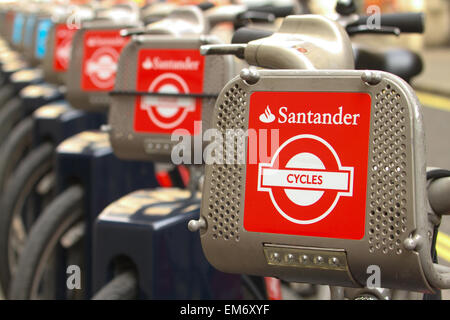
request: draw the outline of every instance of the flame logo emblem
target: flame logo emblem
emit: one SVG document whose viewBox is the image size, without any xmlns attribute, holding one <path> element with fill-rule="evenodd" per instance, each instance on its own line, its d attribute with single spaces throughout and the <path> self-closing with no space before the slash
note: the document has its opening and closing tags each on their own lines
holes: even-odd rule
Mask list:
<svg viewBox="0 0 450 320">
<path fill-rule="evenodd" d="M 267 106 L 264 113 L 260 115 L 259 119 L 260 119 L 261 122 L 266 123 L 271 123 L 275 120 L 275 116 L 272 114 L 270 109 L 269 106 Z"/>
<path fill-rule="evenodd" d="M 148 70 L 152 69 L 153 68 L 153 64 L 151 60 L 148 57 L 143 63 L 142 65 L 143 69 Z"/>
</svg>

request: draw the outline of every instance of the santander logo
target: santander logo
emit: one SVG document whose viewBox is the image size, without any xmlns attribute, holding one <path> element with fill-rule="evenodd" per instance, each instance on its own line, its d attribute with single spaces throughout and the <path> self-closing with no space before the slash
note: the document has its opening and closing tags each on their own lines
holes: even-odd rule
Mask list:
<svg viewBox="0 0 450 320">
<path fill-rule="evenodd" d="M 273 123 L 276 119 L 279 124 L 302 124 L 325 125 L 334 125 L 357 126 L 360 124 L 358 122 L 362 116 L 358 114 L 345 113 L 343 106 L 338 107 L 335 112 L 323 113 L 319 113 L 309 110 L 304 112 L 290 112 L 287 106 L 283 106 L 278 109 L 278 118 L 271 111 L 268 104 L 265 110 L 259 117 L 259 120 L 264 123 Z M 300 110 L 296 108 L 296 111 Z"/>
<path fill-rule="evenodd" d="M 71 53 L 72 39 L 66 39 L 64 42 L 59 45 L 56 49 L 56 58 L 64 68 L 67 68 Z"/>
<path fill-rule="evenodd" d="M 163 60 L 158 56 L 151 58 L 147 57 L 142 64 L 142 68 L 145 70 L 169 70 L 176 71 L 180 70 L 193 71 L 197 71 L 200 65 L 200 61 L 195 61 L 188 57 L 183 60 Z"/>
<path fill-rule="evenodd" d="M 93 36 L 88 38 L 86 43 L 88 47 L 105 47 L 103 46 L 114 47 L 112 46 L 122 47 L 126 45 L 129 39 L 117 36 L 107 37 L 101 37 Z"/>
<path fill-rule="evenodd" d="M 248 98 L 247 130 L 250 134 L 245 147 L 245 181 L 244 208 L 242 226 L 248 232 L 333 239 L 362 240 L 366 234 L 367 210 L 367 193 L 371 191 L 367 181 L 371 129 L 370 129 L 373 100 L 371 96 L 364 92 L 288 91 L 283 91 L 282 87 L 273 86 L 269 91 L 252 91 Z M 336 88 L 340 87 L 337 79 Z"/>
<path fill-rule="evenodd" d="M 97 51 L 92 56 L 87 62 L 86 67 L 86 73 L 94 84 L 99 88 L 107 88 L 114 85 L 115 75 L 117 71 L 117 62 L 119 58 L 119 53 L 115 49 L 106 47 L 95 50 Z"/>
<path fill-rule="evenodd" d="M 340 159 L 336 151 L 327 141 L 315 135 L 305 134 L 293 137 L 286 141 L 276 152 L 270 164 L 260 163 L 258 173 L 258 191 L 268 192 L 273 205 L 284 218 L 296 224 L 312 224 L 320 221 L 329 215 L 336 206 L 340 197 L 353 197 L 354 167 L 342 166 Z M 315 216 L 308 219 L 301 219 L 291 216 L 292 212 L 297 212 L 313 206 L 318 202 L 322 202 L 321 210 L 314 211 Z M 304 145 L 314 145 L 317 151 L 305 152 L 298 152 Z M 280 166 L 277 159 L 281 157 L 290 159 Z M 317 154 L 325 155 L 322 160 Z M 327 192 L 329 197 L 324 196 Z M 292 208 L 298 209 L 293 211 Z"/>
<path fill-rule="evenodd" d="M 270 109 L 269 106 L 267 106 L 264 113 L 260 115 L 261 116 L 259 118 L 261 122 L 266 123 L 272 123 L 276 119 L 274 115 L 272 114 Z"/>
</svg>

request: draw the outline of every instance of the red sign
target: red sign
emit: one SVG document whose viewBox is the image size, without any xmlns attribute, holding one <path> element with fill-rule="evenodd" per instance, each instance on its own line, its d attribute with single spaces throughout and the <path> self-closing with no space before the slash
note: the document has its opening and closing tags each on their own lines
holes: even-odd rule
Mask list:
<svg viewBox="0 0 450 320">
<path fill-rule="evenodd" d="M 199 50 L 173 49 L 162 50 L 158 49 L 146 49 L 139 52 L 138 59 L 137 82 L 136 87 L 138 91 L 175 94 L 185 94 L 202 93 L 203 89 L 204 57 L 200 55 Z M 137 132 L 170 134 L 176 129 L 184 129 L 190 135 L 198 134 L 198 126 L 194 126 L 194 121 L 201 121 L 202 99 L 184 96 L 143 96 L 136 98 L 134 128 Z"/>
<path fill-rule="evenodd" d="M 117 69 L 118 60 L 122 49 L 128 42 L 130 38 L 120 36 L 120 30 L 93 30 L 85 32 L 84 36 L 84 52 L 81 83 L 82 89 L 88 91 L 108 91 L 112 90 L 114 86 Z"/>
<path fill-rule="evenodd" d="M 54 70 L 58 72 L 63 72 L 67 71 L 69 64 L 71 52 L 72 44 L 73 37 L 78 29 L 74 28 L 70 28 L 65 24 L 58 24 L 55 28 L 55 35 L 54 58 Z"/>
<path fill-rule="evenodd" d="M 370 95 L 362 93 L 305 92 L 255 92 L 250 99 L 249 130 L 256 130 L 257 134 L 265 130 L 278 132 L 279 141 L 274 150 L 270 150 L 273 144 L 248 142 L 244 226 L 247 231 L 295 235 L 350 239 L 360 239 L 364 238 L 368 157 L 371 101 Z M 261 154 L 269 154 L 267 159 L 260 159 Z M 256 155 L 258 161 L 252 161 Z"/>
</svg>

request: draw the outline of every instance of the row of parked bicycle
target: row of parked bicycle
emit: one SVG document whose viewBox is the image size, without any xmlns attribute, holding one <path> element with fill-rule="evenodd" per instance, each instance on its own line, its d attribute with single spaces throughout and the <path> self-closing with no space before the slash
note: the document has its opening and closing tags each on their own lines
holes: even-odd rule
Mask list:
<svg viewBox="0 0 450 320">
<path fill-rule="evenodd" d="M 373 27 L 368 16 L 359 16 L 353 1 L 338 1 L 334 19 L 311 14 L 295 1 L 276 1 L 257 6 L 244 4 L 217 6 L 208 3 L 192 6 L 158 3 L 139 8 L 133 4 L 64 6 L 53 3 L 21 1 L 0 5 L 0 194 L 0 282 L 7 299 L 279 299 L 280 282 L 330 285 L 332 298 L 407 298 L 417 291 L 427 298 L 439 296 L 439 290 L 450 287 L 449 268 L 437 264 L 435 240 L 442 215 L 450 213 L 448 170 L 426 170 L 422 120 L 419 102 L 407 82 L 423 70 L 419 55 L 402 49 L 382 50 L 352 44 L 350 36 L 363 33 L 380 34 L 423 33 L 423 15 L 414 13 L 379 16 L 380 25 Z M 381 279 L 374 288 L 367 283 L 369 265 L 381 269 Z"/>
</svg>

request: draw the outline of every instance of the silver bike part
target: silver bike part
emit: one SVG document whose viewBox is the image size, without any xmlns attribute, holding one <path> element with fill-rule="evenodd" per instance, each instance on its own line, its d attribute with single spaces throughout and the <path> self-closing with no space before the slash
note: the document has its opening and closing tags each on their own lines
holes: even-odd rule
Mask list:
<svg viewBox="0 0 450 320">
<path fill-rule="evenodd" d="M 249 232 L 244 227 L 246 216 L 245 206 L 249 204 L 257 205 L 259 199 L 245 197 L 247 186 L 246 165 L 207 165 L 206 170 L 201 216 L 206 222 L 206 227 L 200 229 L 202 244 L 206 257 L 218 269 L 226 272 L 273 276 L 290 281 L 357 287 L 366 285 L 368 266 L 375 265 L 381 269 L 381 287 L 430 292 L 436 289 L 449 287 L 449 277 L 434 267 L 430 255 L 432 224 L 427 220 L 426 209 L 425 160 L 423 123 L 418 100 L 413 91 L 404 81 L 388 73 L 378 72 L 371 73 L 380 82 L 369 84 L 370 73 L 361 71 L 264 71 L 258 71 L 259 80 L 251 85 L 240 77 L 233 79 L 223 90 L 217 102 L 213 118 L 213 127 L 223 133 L 229 129 L 248 130 L 250 97 L 256 92 L 272 92 L 274 96 L 282 92 L 343 92 L 362 93 L 370 95 L 370 138 L 368 146 L 367 185 L 365 202 L 364 235 L 360 240 L 350 240 L 277 233 Z M 225 198 L 234 205 L 234 210 L 227 206 L 227 215 L 220 210 Z M 245 152 L 243 159 L 247 159 L 247 149 L 235 149 Z M 244 119 L 240 123 L 235 119 Z"/>
<path fill-rule="evenodd" d="M 436 214 L 440 216 L 446 215 L 450 215 L 450 196 L 449 198 L 450 190 L 450 176 L 445 178 L 437 179 L 436 181 L 432 181 L 428 189 L 428 197 L 431 207 Z"/>
<path fill-rule="evenodd" d="M 198 64 L 198 59 L 203 61 L 203 69 L 196 72 L 202 74 L 202 83 L 187 83 L 183 86 L 202 86 L 197 89 L 198 97 L 188 96 L 192 90 L 184 90 L 185 96 L 177 97 L 177 93 L 165 99 L 173 99 L 169 108 L 178 108 L 177 100 L 184 104 L 195 103 L 197 111 L 199 101 L 201 101 L 201 115 L 198 120 L 203 122 L 198 137 L 210 126 L 210 121 L 216 96 L 233 74 L 233 62 L 231 57 L 201 57 L 198 50 L 202 45 L 218 43 L 217 38 L 203 35 L 206 31 L 207 24 L 198 8 L 191 6 L 187 6 L 173 11 L 167 18 L 148 27 L 144 35 L 134 36 L 131 41 L 124 49 L 120 58 L 115 88 L 115 92 L 112 97 L 109 119 L 109 130 L 111 142 L 115 153 L 119 158 L 128 159 L 170 162 L 173 148 L 180 143 L 171 139 L 172 131 L 181 128 L 177 123 L 181 117 L 170 125 L 159 123 L 155 116 L 149 115 L 159 112 L 160 107 L 151 105 L 145 106 L 148 112 L 141 117 L 153 126 L 158 126 L 166 130 L 144 131 L 136 129 L 136 123 L 139 117 L 136 115 L 137 109 L 141 110 L 147 98 L 144 94 L 148 91 L 157 94 L 165 93 L 156 87 L 152 89 L 153 84 L 162 77 L 178 79 L 177 82 L 189 81 L 188 78 L 180 80 L 179 72 L 187 63 L 191 65 Z M 138 92 L 137 87 L 143 79 L 138 78 L 142 69 L 151 70 L 162 70 L 155 73 L 154 78 L 150 79 L 151 85 Z M 190 52 L 188 56 L 178 59 L 160 56 L 165 52 L 166 56 L 170 52 Z M 184 156 L 192 160 L 193 165 L 194 147 L 193 143 L 191 148 L 184 150 Z M 145 61 L 139 61 L 141 53 L 148 55 Z M 138 98 L 142 105 L 137 107 Z M 156 96 L 156 100 L 165 98 Z M 187 24 L 192 27 L 186 29 Z"/>
<path fill-rule="evenodd" d="M 119 22 L 104 20 L 100 20 L 86 21 L 73 37 L 71 57 L 66 77 L 67 85 L 67 99 L 73 107 L 88 111 L 105 111 L 109 106 L 110 101 L 109 92 L 113 86 L 114 82 L 107 86 L 94 88 L 95 86 L 88 87 L 83 84 L 84 64 L 88 63 L 85 58 L 88 42 L 85 38 L 88 33 L 95 40 L 96 34 L 104 34 L 104 32 L 112 32 L 107 36 L 100 36 L 100 38 L 106 37 L 108 42 L 116 45 L 109 48 L 124 46 L 127 41 L 126 38 L 120 37 L 119 33 L 121 29 L 140 26 L 140 23 L 135 20 L 132 14 L 126 24 L 122 18 Z M 106 63 L 104 62 L 99 66 L 92 68 L 117 68 L 112 61 L 111 63 L 111 58 L 107 57 Z M 105 76 L 105 71 L 100 69 L 91 72 L 100 72 L 100 83 Z M 106 56 L 119 55 L 121 50 L 114 49 L 112 53 L 106 53 Z M 98 46 L 99 50 L 108 50 L 108 45 Z M 93 62 L 94 66 L 100 62 L 101 56 L 94 58 L 98 60 Z M 106 72 L 114 72 L 116 71 L 106 70 Z M 96 57 L 94 52 L 91 57 Z M 115 74 L 112 79 L 114 81 Z"/>
<path fill-rule="evenodd" d="M 209 30 L 209 26 L 201 10 L 196 6 L 182 6 L 174 9 L 165 17 L 162 19 L 147 25 L 145 27 L 125 29 L 121 32 L 122 36 L 130 36 L 135 35 L 135 36 L 151 34 L 152 35 L 158 35 L 156 34 L 179 36 L 187 34 L 204 34 Z"/>
<path fill-rule="evenodd" d="M 67 39 L 74 35 L 68 34 L 74 32 L 81 27 L 81 24 L 85 21 L 93 19 L 94 15 L 94 10 L 88 7 L 81 6 L 73 8 L 73 12 L 69 12 L 59 15 L 55 21 L 56 17 L 54 17 L 54 23 L 50 29 L 47 41 L 47 51 L 42 63 L 42 67 L 44 71 L 45 79 L 48 82 L 56 84 L 65 85 L 66 81 L 67 70 L 58 70 L 55 66 L 56 64 L 55 59 L 59 59 L 58 54 L 63 55 L 68 53 L 68 57 L 63 57 L 70 61 L 71 42 Z M 64 50 L 68 50 L 69 52 L 60 53 L 56 51 L 57 41 L 64 43 Z M 63 35 L 56 34 L 61 32 Z M 59 39 L 65 39 L 62 41 Z"/>
<path fill-rule="evenodd" d="M 142 9 L 141 10 L 141 20 L 145 22 L 147 24 L 155 22 L 162 19 L 166 17 L 177 7 L 176 4 L 172 3 L 155 3 Z"/>
<path fill-rule="evenodd" d="M 252 41 L 245 45 L 236 45 L 206 46 L 202 49 L 205 54 L 225 54 L 228 47 L 230 51 L 227 54 L 234 54 L 238 53 L 237 56 L 246 60 L 248 64 L 271 69 L 354 69 L 354 58 L 350 40 L 345 30 L 337 23 L 327 18 L 316 15 L 305 15 L 301 16 L 289 16 L 284 19 L 278 31 L 268 37 Z M 241 51 L 244 46 L 245 48 L 243 56 L 241 56 Z"/>
</svg>

